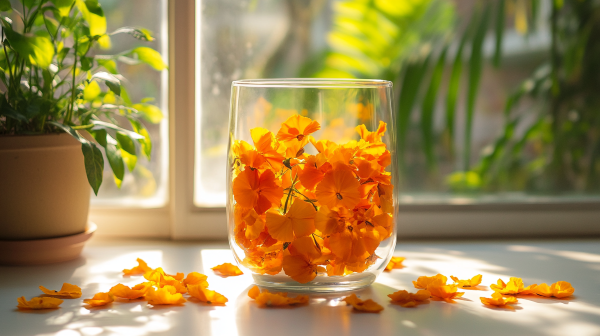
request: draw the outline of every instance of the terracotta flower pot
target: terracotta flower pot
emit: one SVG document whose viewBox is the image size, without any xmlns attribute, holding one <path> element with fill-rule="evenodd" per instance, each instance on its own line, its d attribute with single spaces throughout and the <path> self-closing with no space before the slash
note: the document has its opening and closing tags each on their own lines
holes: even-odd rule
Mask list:
<svg viewBox="0 0 600 336">
<path fill-rule="evenodd" d="M 50 135 L 20 136 L 0 136 L 0 240 L 5 241 L 44 239 L 80 234 L 86 231 L 90 198 L 90 187 L 87 180 L 80 143 L 67 134 Z"/>
</svg>

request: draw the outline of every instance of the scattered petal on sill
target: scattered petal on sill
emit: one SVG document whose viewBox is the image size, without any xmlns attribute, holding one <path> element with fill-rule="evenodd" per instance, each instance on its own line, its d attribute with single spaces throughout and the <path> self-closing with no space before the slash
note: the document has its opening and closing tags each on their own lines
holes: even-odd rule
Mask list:
<svg viewBox="0 0 600 336">
<path fill-rule="evenodd" d="M 201 285 L 205 287 L 208 287 L 207 276 L 203 274 L 196 272 L 192 272 L 187 275 L 187 276 L 182 282 L 184 286 L 195 285 Z"/>
<path fill-rule="evenodd" d="M 446 285 L 447 279 L 447 277 L 441 274 L 437 274 L 437 275 L 429 277 L 427 276 L 423 276 L 419 277 L 416 281 L 412 281 L 415 288 L 422 289 L 427 289 L 427 288 L 430 284 L 434 283 L 438 285 Z"/>
<path fill-rule="evenodd" d="M 402 257 L 392 257 L 390 261 L 387 266 L 386 265 L 385 271 L 390 271 L 393 269 L 400 269 L 404 267 L 403 262 L 406 258 Z"/>
<path fill-rule="evenodd" d="M 39 286 L 40 290 L 41 290 L 46 294 L 52 296 L 56 296 L 68 298 L 78 298 L 82 296 L 81 288 L 75 285 L 74 285 L 67 283 L 63 283 L 63 285 L 60 291 L 46 289 L 44 286 Z"/>
<path fill-rule="evenodd" d="M 150 282 L 146 282 L 135 285 L 132 289 L 128 286 L 122 284 L 118 284 L 110 289 L 109 293 L 117 297 L 127 299 L 136 299 L 144 297 L 146 293 L 153 284 Z"/>
<path fill-rule="evenodd" d="M 136 266 L 130 269 L 123 269 L 123 274 L 126 275 L 140 275 L 153 270 L 153 269 L 149 267 L 145 261 L 140 258 L 137 258 L 138 266 Z"/>
<path fill-rule="evenodd" d="M 18 303 L 17 308 L 21 310 L 26 310 L 33 309 L 31 310 L 44 309 L 58 309 L 63 300 L 57 298 L 49 297 L 35 297 L 28 301 L 27 301 L 24 296 L 18 298 Z"/>
<path fill-rule="evenodd" d="M 230 263 L 226 263 L 210 268 L 217 274 L 223 276 L 238 276 L 243 274 L 243 272 L 236 266 Z"/>
<path fill-rule="evenodd" d="M 463 288 L 473 288 L 479 285 L 482 281 L 482 276 L 483 275 L 479 274 L 470 279 L 464 280 L 460 280 L 456 277 L 452 276 L 450 277 L 455 283 L 458 287 Z"/>
<path fill-rule="evenodd" d="M 440 285 L 438 282 L 429 284 L 427 289 L 431 294 L 431 296 L 449 302 L 456 298 L 458 298 L 464 295 L 464 292 L 457 292 L 458 285 Z"/>
<path fill-rule="evenodd" d="M 344 298 L 343 301 L 353 306 L 355 310 L 371 313 L 378 313 L 384 309 L 382 306 L 370 299 L 364 301 L 358 298 L 355 293 L 350 295 Z"/>
<path fill-rule="evenodd" d="M 210 290 L 199 284 L 195 285 L 188 285 L 188 292 L 192 297 L 196 298 L 202 302 L 210 304 L 224 305 L 229 300 L 221 294 L 216 292 L 217 291 Z"/>
<path fill-rule="evenodd" d="M 154 305 L 180 305 L 186 302 L 181 293 L 177 293 L 177 289 L 174 287 L 169 285 L 165 285 L 165 286 L 156 290 L 153 288 L 149 288 L 149 289 L 145 296 L 149 304 Z"/>
<path fill-rule="evenodd" d="M 114 298 L 112 294 L 104 292 L 100 292 L 95 294 L 92 299 L 84 299 L 83 302 L 93 307 L 106 305 L 114 301 Z"/>
<path fill-rule="evenodd" d="M 501 294 L 499 292 L 495 292 L 490 296 L 492 296 L 491 298 L 481 297 L 480 298 L 481 302 L 485 305 L 501 307 L 512 309 L 515 309 L 506 305 L 510 304 L 514 304 L 518 302 L 517 298 L 513 296 L 505 297 Z"/>
<path fill-rule="evenodd" d="M 431 293 L 426 290 L 420 290 L 416 293 L 410 293 L 405 290 L 401 290 L 388 295 L 391 299 L 392 302 L 398 304 L 403 307 L 415 307 L 420 303 L 424 303 L 431 297 Z"/>
</svg>

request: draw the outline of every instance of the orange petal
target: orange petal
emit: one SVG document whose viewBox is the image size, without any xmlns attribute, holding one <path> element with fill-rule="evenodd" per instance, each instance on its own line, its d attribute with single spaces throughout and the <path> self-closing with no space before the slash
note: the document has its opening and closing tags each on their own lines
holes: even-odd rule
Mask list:
<svg viewBox="0 0 600 336">
<path fill-rule="evenodd" d="M 413 284 L 415 288 L 423 289 L 427 289 L 427 288 L 430 284 L 435 283 L 439 285 L 445 285 L 447 281 L 446 277 L 440 274 L 436 274 L 438 275 L 430 277 L 426 276 L 422 276 L 417 279 L 417 281 L 413 281 Z"/>
<path fill-rule="evenodd" d="M 392 257 L 390 261 L 387 266 L 386 265 L 385 271 L 390 271 L 393 269 L 400 269 L 404 267 L 402 264 L 402 262 L 406 259 L 403 257 Z"/>
<path fill-rule="evenodd" d="M 63 283 L 63 285 L 60 291 L 52 290 L 50 290 L 42 286 L 38 286 L 44 293 L 48 295 L 64 297 L 71 298 L 78 298 L 82 296 L 81 288 L 75 285 L 74 285 L 67 283 Z"/>
<path fill-rule="evenodd" d="M 358 298 L 355 293 L 341 300 L 353 306 L 355 310 L 372 313 L 378 313 L 384 309 L 382 306 L 370 299 L 364 301 Z"/>
<path fill-rule="evenodd" d="M 151 286 L 151 282 L 145 282 L 134 286 L 133 288 L 122 284 L 118 284 L 110 289 L 109 293 L 114 296 L 127 299 L 137 299 L 143 297 Z"/>
<path fill-rule="evenodd" d="M 259 287 L 255 285 L 248 291 L 248 296 L 253 299 L 256 299 L 260 293 L 260 291 Z"/>
<path fill-rule="evenodd" d="M 207 276 L 203 274 L 196 272 L 192 272 L 187 275 L 187 276 L 182 282 L 184 286 L 193 285 L 201 285 L 205 287 L 208 287 Z"/>
<path fill-rule="evenodd" d="M 154 305 L 180 305 L 186 302 L 181 293 L 177 293 L 177 290 L 174 286 L 167 285 L 162 288 L 156 290 L 151 287 L 145 296 L 149 304 Z"/>
<path fill-rule="evenodd" d="M 63 300 L 57 298 L 49 297 L 35 297 L 28 301 L 27 301 L 24 296 L 18 298 L 18 303 L 17 308 L 22 310 L 33 309 L 55 309 L 59 307 Z"/>
<path fill-rule="evenodd" d="M 317 273 L 317 267 L 310 262 L 306 256 L 302 255 L 287 255 L 289 256 L 284 256 L 282 264 L 285 274 L 289 276 L 296 281 L 300 283 L 307 283 L 311 281 L 316 277 Z"/>
<path fill-rule="evenodd" d="M 230 263 L 225 263 L 211 268 L 215 273 L 220 275 L 223 276 L 238 276 L 243 274 L 243 272 L 236 266 Z"/>
<path fill-rule="evenodd" d="M 132 275 L 143 274 L 152 270 L 153 269 L 149 267 L 145 261 L 139 258 L 137 258 L 138 266 L 136 266 L 130 269 L 123 269 L 124 276 L 125 275 Z"/>
<path fill-rule="evenodd" d="M 93 307 L 98 306 L 102 306 L 110 303 L 114 301 L 114 296 L 109 293 L 104 292 L 100 292 L 95 294 L 92 299 L 84 299 L 83 302 Z"/>
<path fill-rule="evenodd" d="M 198 285 L 188 285 L 188 291 L 191 296 L 196 298 L 202 302 L 210 304 L 224 304 L 229 301 L 226 297 L 215 291 L 210 290 L 203 286 L 198 284 Z"/>
<path fill-rule="evenodd" d="M 335 169 L 325 174 L 322 181 L 317 185 L 315 193 L 320 204 L 328 206 L 330 208 L 344 207 L 348 209 L 352 209 L 357 205 L 360 200 L 360 183 L 349 169 Z"/>
</svg>

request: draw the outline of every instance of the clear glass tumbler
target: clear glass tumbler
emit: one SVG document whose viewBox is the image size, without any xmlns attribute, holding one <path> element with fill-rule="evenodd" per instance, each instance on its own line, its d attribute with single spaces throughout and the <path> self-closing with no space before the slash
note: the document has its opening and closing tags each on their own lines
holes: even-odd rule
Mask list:
<svg viewBox="0 0 600 336">
<path fill-rule="evenodd" d="M 383 270 L 391 258 L 396 241 L 397 179 L 395 145 L 395 124 L 392 112 L 392 82 L 379 80 L 297 79 L 258 79 L 234 81 L 232 85 L 227 172 L 227 208 L 229 240 L 237 262 L 253 275 L 256 284 L 278 290 L 318 292 L 330 292 L 352 290 L 370 285 Z"/>
</svg>

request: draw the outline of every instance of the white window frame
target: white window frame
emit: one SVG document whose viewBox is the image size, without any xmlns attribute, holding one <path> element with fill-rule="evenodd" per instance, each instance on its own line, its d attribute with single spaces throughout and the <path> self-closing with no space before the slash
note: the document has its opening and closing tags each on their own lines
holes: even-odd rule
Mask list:
<svg viewBox="0 0 600 336">
<path fill-rule="evenodd" d="M 113 236 L 168 238 L 176 240 L 209 239 L 227 239 L 227 220 L 224 208 L 201 208 L 194 205 L 195 124 L 196 105 L 195 88 L 196 61 L 200 52 L 195 39 L 196 23 L 196 8 L 194 0 L 169 0 L 169 165 L 169 195 L 167 206 L 153 209 L 96 207 L 91 208 L 90 219 L 99 225 L 98 235 Z M 491 238 L 512 237 L 555 237 L 600 235 L 600 201 L 559 202 L 548 201 L 544 203 L 455 204 L 404 204 L 399 206 L 398 233 L 399 238 Z"/>
</svg>

